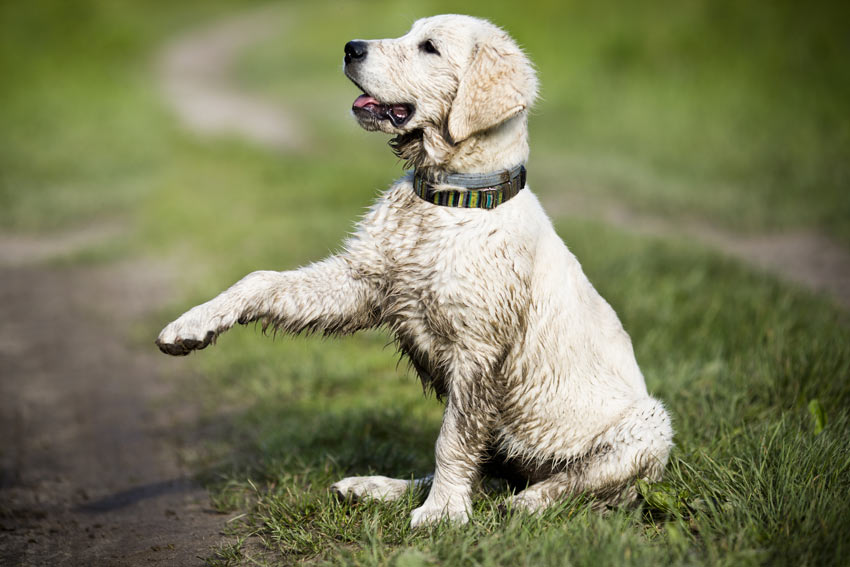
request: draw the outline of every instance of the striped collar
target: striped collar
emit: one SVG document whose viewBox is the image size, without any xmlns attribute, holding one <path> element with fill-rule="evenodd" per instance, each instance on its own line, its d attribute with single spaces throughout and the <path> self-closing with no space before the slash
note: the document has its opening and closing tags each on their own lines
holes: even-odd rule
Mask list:
<svg viewBox="0 0 850 567">
<path fill-rule="evenodd" d="M 526 186 L 526 168 L 522 164 L 511 169 L 489 174 L 462 174 L 458 173 L 433 176 L 427 172 L 416 169 L 413 174 L 413 191 L 422 199 L 432 204 L 451 207 L 492 209 L 514 197 Z M 435 190 L 433 185 L 446 185 L 464 188 L 464 190 Z"/>
</svg>

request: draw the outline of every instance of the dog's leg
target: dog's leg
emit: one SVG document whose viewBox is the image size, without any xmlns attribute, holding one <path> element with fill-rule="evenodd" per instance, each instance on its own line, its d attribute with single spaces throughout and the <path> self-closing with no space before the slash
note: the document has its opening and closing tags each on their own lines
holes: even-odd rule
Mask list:
<svg viewBox="0 0 850 567">
<path fill-rule="evenodd" d="M 477 477 L 480 457 L 484 450 L 482 436 L 470 422 L 469 416 L 465 416 L 450 394 L 435 450 L 436 462 L 433 484 L 428 496 L 422 506 L 411 511 L 411 526 L 415 527 L 425 524 L 435 523 L 443 519 L 463 523 L 467 522 L 471 507 L 471 487 Z"/>
<path fill-rule="evenodd" d="M 380 476 L 370 476 L 348 477 L 333 484 L 330 488 L 339 498 L 356 500 L 365 499 L 371 499 L 385 501 L 399 500 L 408 490 L 414 490 L 431 484 L 434 475 L 427 475 L 426 477 L 410 480 L 396 479 Z"/>
<path fill-rule="evenodd" d="M 651 481 L 660 480 L 672 446 L 672 430 L 668 414 L 659 401 L 650 398 L 639 404 L 626 414 L 618 424 L 603 435 L 587 454 L 566 465 L 566 469 L 532 485 L 510 499 L 511 507 L 532 512 L 541 511 L 566 495 L 587 492 L 595 498 L 594 507 L 599 508 L 630 503 L 636 498 L 634 479 L 641 478 Z"/>
<path fill-rule="evenodd" d="M 477 363 L 467 359 L 468 355 L 454 356 L 456 362 L 450 376 L 447 404 L 435 450 L 436 464 L 432 487 L 425 502 L 411 513 L 411 527 L 433 523 L 446 519 L 458 522 L 467 522 L 471 509 L 471 490 L 480 473 L 480 465 L 486 452 L 498 413 L 499 385 L 493 379 L 495 364 L 481 361 Z M 479 357 L 487 347 L 481 344 L 478 353 Z M 475 349 L 462 349 L 467 352 L 475 352 Z"/>
<path fill-rule="evenodd" d="M 251 273 L 215 298 L 190 310 L 164 328 L 156 342 L 163 352 L 173 355 L 185 355 L 193 350 L 205 348 L 220 334 L 236 324 L 261 320 L 266 324 L 294 333 L 306 330 L 334 333 L 347 333 L 376 325 L 378 321 L 377 309 L 379 289 L 374 278 L 363 276 L 346 256 L 336 256 L 297 270 L 285 272 L 260 271 Z"/>
</svg>

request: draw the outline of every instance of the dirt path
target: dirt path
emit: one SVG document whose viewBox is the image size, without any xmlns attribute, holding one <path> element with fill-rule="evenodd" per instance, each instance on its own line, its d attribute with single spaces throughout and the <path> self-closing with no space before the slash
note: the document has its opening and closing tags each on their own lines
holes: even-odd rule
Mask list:
<svg viewBox="0 0 850 567">
<path fill-rule="evenodd" d="M 166 403 L 170 386 L 161 378 L 162 358 L 151 345 L 133 347 L 130 338 L 140 319 L 162 304 L 167 284 L 163 267 L 140 262 L 102 267 L 51 268 L 39 262 L 57 252 L 68 252 L 67 242 L 89 242 L 97 230 L 46 238 L 0 237 L 0 304 L 4 309 L 0 328 L 0 565 L 202 565 L 226 520 L 209 510 L 208 494 L 191 480 L 188 472 L 179 463 L 177 447 L 181 425 L 192 425 L 192 416 L 179 416 Z"/>
<path fill-rule="evenodd" d="M 52 267 L 49 261 L 124 234 L 123 223 L 117 221 L 46 237 L 0 234 L 0 383 L 0 565 L 77 566 L 201 565 L 221 538 L 226 519 L 209 509 L 209 497 L 181 464 L 178 455 L 181 435 L 195 425 L 195 415 L 185 404 L 167 404 L 171 386 L 161 375 L 167 361 L 151 344 L 132 346 L 133 328 L 164 301 L 169 281 L 163 266 L 142 262 L 96 267 Z M 269 34 L 278 32 L 279 19 L 269 18 L 265 9 L 180 36 L 163 51 L 159 71 L 163 92 L 186 127 L 204 135 L 234 133 L 275 149 L 292 150 L 305 145 L 305 137 L 294 119 L 285 111 L 230 84 L 227 73 L 238 51 Z"/>
<path fill-rule="evenodd" d="M 781 233 L 763 234 L 736 233 L 701 220 L 663 217 L 632 210 L 622 204 L 598 198 L 588 199 L 576 194 L 559 194 L 547 193 L 541 197 L 549 212 L 557 216 L 592 218 L 601 220 L 626 231 L 638 234 L 668 238 L 690 239 L 788 281 L 817 292 L 826 294 L 845 307 L 850 308 L 850 252 L 828 237 L 813 230 L 795 230 Z"/>
<path fill-rule="evenodd" d="M 242 50 L 274 34 L 286 33 L 281 27 L 280 6 L 268 6 L 194 30 L 181 36 L 165 47 L 159 61 L 159 75 L 163 94 L 185 127 L 201 135 L 235 134 L 257 143 L 278 149 L 291 150 L 307 145 L 307 135 L 294 116 L 281 107 L 243 89 L 235 83 L 229 73 L 234 60 Z"/>
</svg>

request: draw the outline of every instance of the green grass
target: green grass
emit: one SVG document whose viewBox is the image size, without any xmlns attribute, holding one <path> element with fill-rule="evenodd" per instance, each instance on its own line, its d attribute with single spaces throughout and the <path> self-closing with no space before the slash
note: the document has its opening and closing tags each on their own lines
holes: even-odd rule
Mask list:
<svg viewBox="0 0 850 567">
<path fill-rule="evenodd" d="M 628 202 L 633 207 L 665 215 L 694 216 L 742 230 L 779 230 L 816 227 L 850 244 L 850 199 L 845 198 L 850 175 L 850 66 L 846 65 L 848 42 L 844 24 L 850 12 L 839 2 L 817 2 L 812 6 L 784 0 L 762 7 L 728 0 L 654 1 L 637 3 L 535 2 L 533 9 L 519 11 L 514 3 L 485 3 L 467 12 L 488 17 L 507 28 L 527 50 L 539 69 L 542 97 L 531 118 L 531 183 L 542 194 L 564 191 Z M 452 2 L 433 0 L 412 2 L 374 1 L 366 11 L 360 3 L 288 6 L 280 17 L 282 33 L 246 52 L 238 75 L 245 84 L 282 100 L 337 136 L 349 137 L 340 118 L 358 91 L 339 77 L 341 45 L 346 38 L 391 37 L 405 33 L 413 18 L 460 9 Z"/>
<path fill-rule="evenodd" d="M 426 398 L 380 331 L 332 341 L 311 337 L 264 339 L 256 329 L 239 329 L 222 337 L 215 348 L 171 364 L 189 399 L 204 406 L 203 443 L 191 456 L 217 507 L 239 517 L 227 526 L 238 538 L 210 555 L 210 564 L 237 564 L 258 553 L 250 541 L 264 541 L 262 560 L 282 564 L 398 565 L 822 565 L 847 563 L 850 520 L 850 334 L 845 313 L 821 298 L 777 282 L 689 242 L 639 238 L 594 222 L 558 221 L 556 226 L 629 330 L 650 388 L 674 414 L 677 446 L 663 484 L 642 487 L 644 507 L 598 515 L 581 496 L 538 518 L 497 511 L 506 494 L 499 485 L 480 490 L 470 525 L 410 531 L 407 521 L 421 494 L 392 505 L 338 503 L 326 487 L 345 475 L 372 473 L 405 476 L 430 470 L 442 407 Z M 287 4 L 280 7 L 280 35 L 244 52 L 235 76 L 247 87 L 279 99 L 299 114 L 316 144 L 293 156 L 229 139 L 200 140 L 179 130 L 155 90 L 154 61 L 161 43 L 180 30 L 249 5 L 235 3 L 41 2 L 0 5 L 0 228 L 37 232 L 117 217 L 127 220 L 129 234 L 65 261 L 106 262 L 132 255 L 155 254 L 179 261 L 181 278 L 171 306 L 143 332 L 151 337 L 166 320 L 257 268 L 292 268 L 331 253 L 375 194 L 402 171 L 379 136 L 358 130 L 346 113 L 357 91 L 338 72 L 345 40 L 401 34 L 415 17 L 458 8 L 448 2 Z M 775 3 L 770 8 L 730 2 L 654 2 L 608 8 L 542 0 L 529 7 L 492 3 L 463 8 L 507 26 L 537 62 L 544 96 L 532 117 L 532 186 L 546 197 L 562 190 L 626 201 L 632 207 L 748 230 L 813 229 L 850 243 L 850 161 L 846 19 L 837 6 Z"/>
<path fill-rule="evenodd" d="M 237 434 L 218 449 L 219 466 L 208 473 L 221 482 L 225 509 L 252 510 L 243 529 L 260 535 L 281 561 L 327 562 L 333 564 L 390 564 L 400 556 L 420 564 L 504 565 L 619 564 L 840 564 L 848 550 L 845 535 L 850 527 L 850 426 L 847 408 L 850 403 L 850 331 L 830 306 L 686 244 L 637 240 L 596 225 L 571 223 L 560 228 L 600 290 L 615 306 L 633 337 L 650 389 L 665 400 L 675 418 L 677 448 L 663 484 L 646 488 L 649 505 L 638 511 L 619 511 L 603 517 L 591 513 L 586 502 L 576 501 L 542 518 L 500 515 L 497 508 L 506 495 L 499 489 L 479 494 L 471 525 L 410 532 L 406 521 L 418 498 L 391 505 L 338 504 L 327 492 L 327 485 L 350 474 L 385 474 L 405 477 L 432 467 L 432 444 L 439 428 L 440 406 L 433 400 L 423 400 L 415 378 L 398 379 L 393 352 L 381 348 L 386 341 L 376 333 L 330 341 L 314 338 L 264 340 L 249 329 L 222 338 L 216 349 L 197 357 L 213 396 L 240 410 L 228 414 Z M 820 400 L 827 426 L 818 435 L 816 418 L 809 409 L 810 400 Z"/>
<path fill-rule="evenodd" d="M 50 230 L 93 221 L 107 215 L 120 215 L 132 221 L 135 207 L 148 195 L 172 159 L 172 145 L 178 136 L 173 130 L 173 119 L 161 105 L 152 72 L 158 44 L 192 23 L 200 5 L 210 17 L 236 1 L 187 2 L 161 7 L 160 3 L 134 2 L 33 0 L 26 2 L 5 2 L 0 9 L 0 228 L 29 231 Z"/>
</svg>

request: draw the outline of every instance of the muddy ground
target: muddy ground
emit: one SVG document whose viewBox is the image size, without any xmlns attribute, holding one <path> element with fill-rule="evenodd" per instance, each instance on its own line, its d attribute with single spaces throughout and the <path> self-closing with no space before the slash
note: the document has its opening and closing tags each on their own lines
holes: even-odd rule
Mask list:
<svg viewBox="0 0 850 567">
<path fill-rule="evenodd" d="M 126 565 L 200 565 L 221 537 L 226 518 L 211 510 L 207 493 L 191 480 L 191 473 L 182 466 L 178 454 L 194 419 L 191 407 L 171 401 L 169 382 L 163 379 L 163 358 L 150 340 L 140 336 L 139 323 L 166 300 L 168 270 L 141 261 L 106 267 L 60 267 L 25 261 L 44 249 L 53 250 L 56 245 L 27 243 L 18 237 L 0 239 L 0 294 L 0 552 L 0 565 Z M 20 254 L 21 244 L 29 246 L 27 255 Z"/>
</svg>

